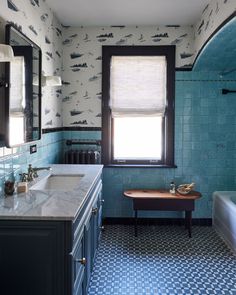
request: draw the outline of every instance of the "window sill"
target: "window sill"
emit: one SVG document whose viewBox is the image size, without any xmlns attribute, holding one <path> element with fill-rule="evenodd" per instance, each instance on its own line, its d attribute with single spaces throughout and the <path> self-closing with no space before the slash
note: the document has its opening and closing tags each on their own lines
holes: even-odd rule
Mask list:
<svg viewBox="0 0 236 295">
<path fill-rule="evenodd" d="M 105 167 L 103 168 L 177 168 L 177 166 L 175 165 L 157 165 L 141 164 L 108 164 L 103 166 Z"/>
</svg>

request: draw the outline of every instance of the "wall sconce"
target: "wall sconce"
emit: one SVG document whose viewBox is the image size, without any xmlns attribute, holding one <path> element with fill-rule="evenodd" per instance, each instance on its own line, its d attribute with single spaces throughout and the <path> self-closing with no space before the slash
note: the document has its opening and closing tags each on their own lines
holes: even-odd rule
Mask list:
<svg viewBox="0 0 236 295">
<path fill-rule="evenodd" d="M 43 75 L 41 79 L 42 87 L 47 86 L 61 86 L 62 84 L 61 77 L 59 76 L 45 76 Z"/>
<path fill-rule="evenodd" d="M 10 62 L 14 59 L 14 55 L 12 47 L 9 45 L 4 44 L 0 44 L 0 62 Z"/>
</svg>

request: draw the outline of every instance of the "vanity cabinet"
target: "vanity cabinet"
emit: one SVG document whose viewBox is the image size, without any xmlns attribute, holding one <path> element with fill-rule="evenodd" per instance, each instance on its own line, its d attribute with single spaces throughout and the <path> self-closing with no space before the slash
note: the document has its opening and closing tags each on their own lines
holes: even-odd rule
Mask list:
<svg viewBox="0 0 236 295">
<path fill-rule="evenodd" d="M 57 220 L 57 218 L 50 220 L 0 220 L 0 276 L 1 280 L 0 289 L 0 294 L 17 295 L 15 294 L 33 295 L 86 295 L 88 288 L 101 229 L 102 195 L 102 185 L 101 178 L 99 177 L 85 199 L 74 220 Z"/>
</svg>

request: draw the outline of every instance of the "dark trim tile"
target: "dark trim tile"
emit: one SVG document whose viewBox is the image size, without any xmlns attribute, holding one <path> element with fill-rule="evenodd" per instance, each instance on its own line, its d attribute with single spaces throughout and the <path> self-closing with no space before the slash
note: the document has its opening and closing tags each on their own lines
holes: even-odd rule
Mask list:
<svg viewBox="0 0 236 295">
<path fill-rule="evenodd" d="M 141 225 L 184 225 L 185 223 L 185 219 L 183 218 L 138 218 L 138 224 Z M 108 218 L 104 218 L 103 224 L 114 224 L 133 225 L 134 223 L 134 218 L 119 218 L 107 217 Z M 191 220 L 193 225 L 204 226 L 212 226 L 212 219 L 210 218 L 196 218 Z"/>
</svg>

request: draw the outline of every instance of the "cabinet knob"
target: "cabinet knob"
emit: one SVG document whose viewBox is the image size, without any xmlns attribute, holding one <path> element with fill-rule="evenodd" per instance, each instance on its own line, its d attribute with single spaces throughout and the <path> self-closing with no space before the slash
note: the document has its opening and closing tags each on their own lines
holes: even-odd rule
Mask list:
<svg viewBox="0 0 236 295">
<path fill-rule="evenodd" d="M 86 263 L 86 259 L 84 258 L 80 259 L 76 259 L 75 261 L 83 265 L 87 264 Z"/>
<path fill-rule="evenodd" d="M 92 208 L 92 213 L 96 215 L 98 211 L 98 208 Z"/>
<path fill-rule="evenodd" d="M 104 226 L 100 226 L 100 228 L 103 232 L 105 229 L 105 227 Z"/>
<path fill-rule="evenodd" d="M 104 199 L 103 200 L 102 198 L 101 203 L 104 203 Z"/>
</svg>

